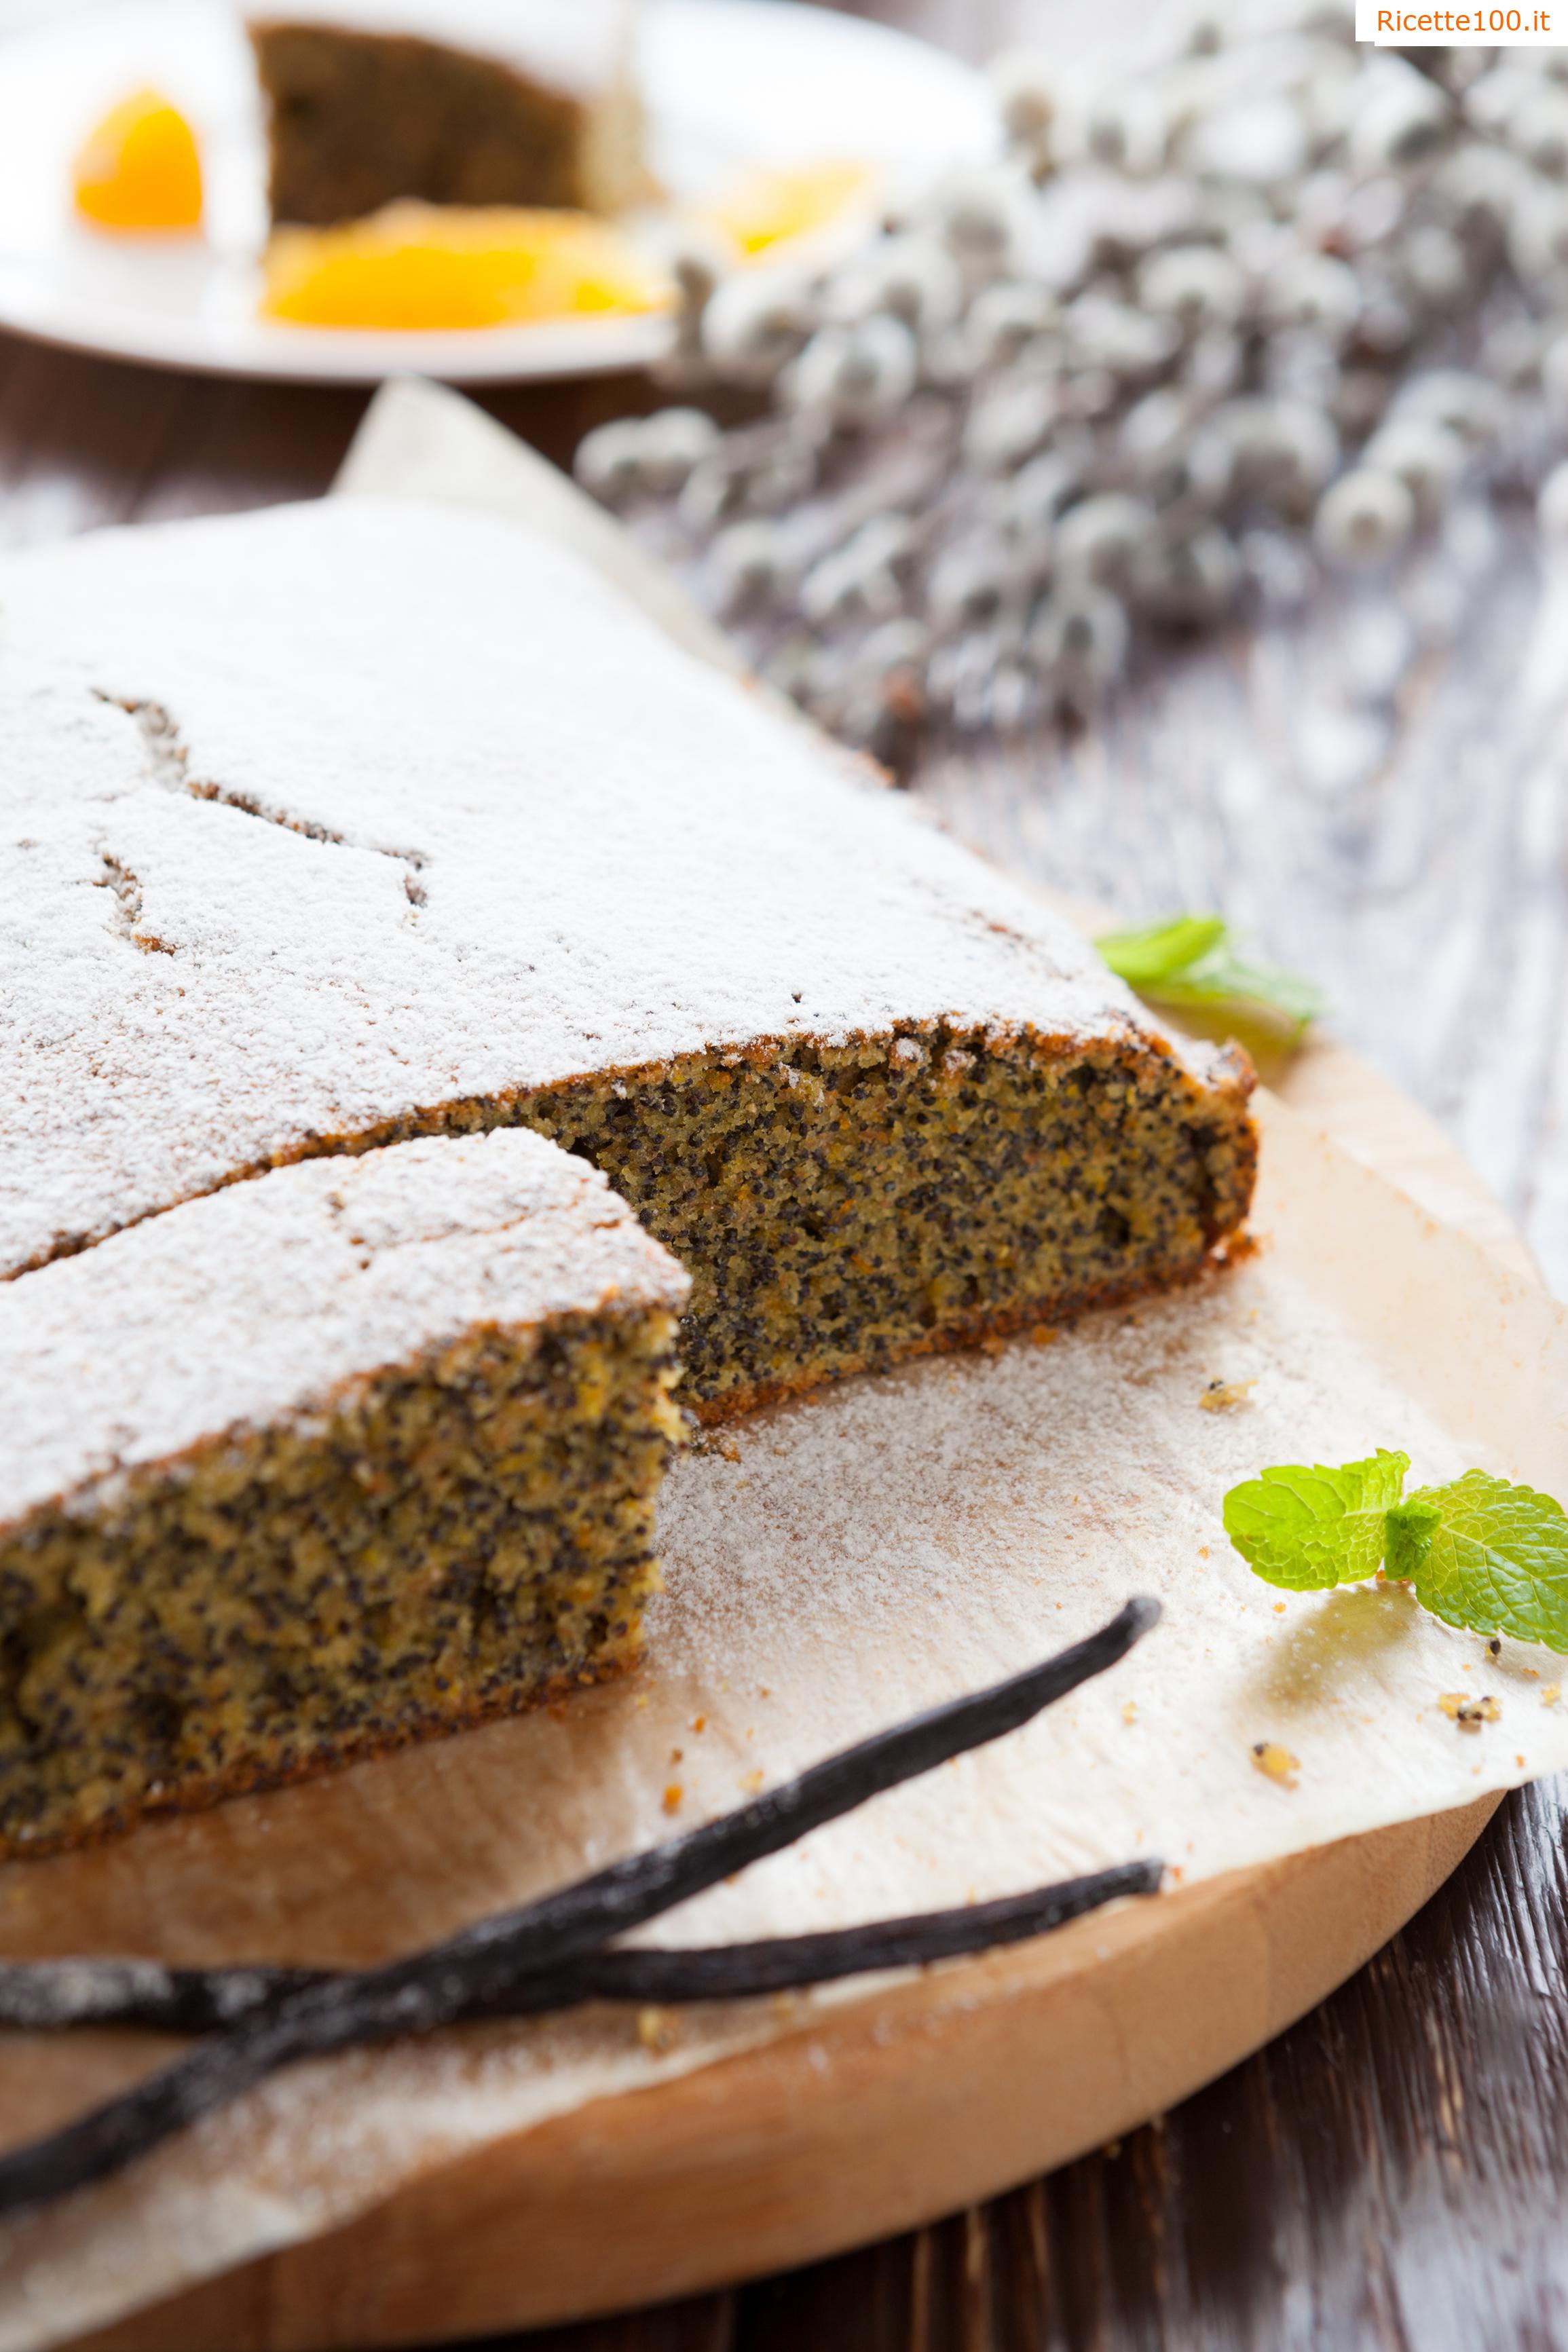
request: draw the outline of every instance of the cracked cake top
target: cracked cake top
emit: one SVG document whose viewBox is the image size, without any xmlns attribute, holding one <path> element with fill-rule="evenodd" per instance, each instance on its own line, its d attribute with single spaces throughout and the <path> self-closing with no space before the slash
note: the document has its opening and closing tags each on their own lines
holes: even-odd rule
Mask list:
<svg viewBox="0 0 1568 2352">
<path fill-rule="evenodd" d="M 34 1265 L 235 1177 L 456 1106 L 689 1055 L 844 1041 L 933 1023 L 1178 1055 L 1207 1085 L 1217 1068 L 1203 1049 L 1171 1046 L 1066 924 L 888 792 L 854 782 L 807 730 L 780 724 L 744 687 L 689 656 L 571 551 L 515 522 L 414 501 L 342 500 L 87 537 L 0 565 L 0 812 L 8 914 L 1 943 L 0 1273 Z"/>
</svg>

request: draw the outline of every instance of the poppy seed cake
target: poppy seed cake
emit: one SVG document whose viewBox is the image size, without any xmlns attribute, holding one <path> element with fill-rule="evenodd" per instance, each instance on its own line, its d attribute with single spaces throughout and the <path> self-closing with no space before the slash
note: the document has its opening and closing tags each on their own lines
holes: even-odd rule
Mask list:
<svg viewBox="0 0 1568 2352">
<path fill-rule="evenodd" d="M 484 1137 L 424 1139 L 353 1159 L 296 1165 L 186 1204 L 0 1288 L 0 1852 L 39 1853 L 121 1826 L 147 1810 L 197 1803 L 475 1720 L 615 1669 L 635 1654 L 644 1599 L 655 1584 L 653 1501 L 680 1419 L 670 1396 L 684 1276 L 592 1170 L 516 1127 Z"/>
<path fill-rule="evenodd" d="M 1256 1156 L 1243 1058 L 1172 1041 L 1060 919 L 745 689 L 682 652 L 574 554 L 511 521 L 416 503 L 357 499 L 89 537 L 0 566 L 0 804 L 12 850 L 0 1076 L 11 1109 L 0 1136 L 0 1270 L 16 1273 L 268 1166 L 435 1133 L 526 1124 L 596 1165 L 692 1276 L 684 1395 L 708 1418 L 840 1374 L 1169 1285 L 1205 1267 L 1246 1216 Z"/>
<path fill-rule="evenodd" d="M 281 0 L 251 17 L 247 28 L 268 109 L 270 210 L 276 222 L 323 226 L 364 216 L 402 197 L 466 206 L 566 207 L 604 214 L 622 209 L 644 194 L 640 110 L 630 70 L 626 0 Z"/>
</svg>

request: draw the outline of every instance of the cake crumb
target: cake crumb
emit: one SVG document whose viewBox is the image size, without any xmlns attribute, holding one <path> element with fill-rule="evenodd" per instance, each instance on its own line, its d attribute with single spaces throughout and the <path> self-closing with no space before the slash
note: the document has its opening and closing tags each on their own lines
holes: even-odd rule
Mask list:
<svg viewBox="0 0 1568 2352">
<path fill-rule="evenodd" d="M 705 1730 L 707 1718 L 705 1715 L 698 1715 L 691 1720 L 690 1728 L 694 1734 L 700 1734 Z"/>
<path fill-rule="evenodd" d="M 1460 1692 L 1450 1692 L 1438 1695 L 1437 1704 L 1444 1714 L 1463 1731 L 1479 1732 L 1483 1723 L 1500 1720 L 1501 1710 L 1499 1702 L 1489 1695 L 1475 1696 Z"/>
<path fill-rule="evenodd" d="M 664 1811 L 668 1814 L 673 1814 L 679 1810 L 683 1801 L 684 1791 L 682 1785 L 677 1781 L 667 1785 L 663 1792 L 662 1804 Z"/>
<path fill-rule="evenodd" d="M 1285 1613 L 1287 1605 L 1282 1601 L 1272 1604 L 1274 1613 Z"/>
<path fill-rule="evenodd" d="M 763 1788 L 765 1775 L 760 1768 L 742 1776 L 739 1785 L 742 1790 L 748 1793 L 756 1793 Z"/>
<path fill-rule="evenodd" d="M 639 2010 L 637 2023 L 638 2042 L 649 2052 L 657 2054 L 671 2048 L 679 2038 L 679 2024 L 667 2010 L 650 2004 Z"/>
<path fill-rule="evenodd" d="M 668 1760 L 671 1766 L 678 1764 L 683 1760 L 685 1751 L 679 1747 L 673 1747 L 670 1751 Z"/>
<path fill-rule="evenodd" d="M 1126 1724 L 1131 1725 L 1137 1721 L 1138 1714 L 1137 1702 L 1130 1699 L 1124 1705 L 1121 1711 L 1121 1719 Z"/>
<path fill-rule="evenodd" d="M 1553 1707 L 1561 1698 L 1561 1684 L 1553 1683 L 1543 1685 L 1541 1694 L 1541 1703 L 1543 1707 Z"/>
<path fill-rule="evenodd" d="M 1210 1548 L 1207 1544 L 1198 1547 L 1198 1558 L 1206 1559 L 1210 1555 Z"/>
<path fill-rule="evenodd" d="M 1263 1740 L 1254 1743 L 1250 1751 L 1255 1768 L 1266 1777 L 1284 1787 L 1294 1788 L 1297 1784 L 1294 1776 L 1300 1771 L 1300 1760 L 1279 1742 Z"/>
<path fill-rule="evenodd" d="M 1244 1381 L 1227 1382 L 1215 1377 L 1209 1381 L 1198 1398 L 1199 1408 L 1213 1413 L 1247 1405 L 1250 1400 L 1250 1391 L 1257 1384 L 1257 1377 Z"/>
</svg>

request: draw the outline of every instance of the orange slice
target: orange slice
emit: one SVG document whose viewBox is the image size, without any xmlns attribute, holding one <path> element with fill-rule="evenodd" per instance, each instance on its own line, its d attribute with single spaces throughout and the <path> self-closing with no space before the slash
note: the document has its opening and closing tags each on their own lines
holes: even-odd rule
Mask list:
<svg viewBox="0 0 1568 2352">
<path fill-rule="evenodd" d="M 662 307 L 668 290 L 623 235 L 605 223 L 577 213 L 505 208 L 436 207 L 411 201 L 394 204 L 366 219 L 326 229 L 284 228 L 274 233 L 264 260 L 263 315 L 293 323 L 365 330 L 464 330 L 595 312 L 641 312 Z"/>
<path fill-rule="evenodd" d="M 826 161 L 795 169 L 760 170 L 742 178 L 721 198 L 703 208 L 704 217 L 729 237 L 742 253 L 755 254 L 787 239 L 826 226 L 869 193 L 874 174 L 866 163 Z"/>
<path fill-rule="evenodd" d="M 192 230 L 201 220 L 203 197 L 199 152 L 192 128 L 170 101 L 155 89 L 143 87 L 110 110 L 86 136 L 73 162 L 73 192 L 77 211 L 97 226 L 132 233 Z"/>
</svg>

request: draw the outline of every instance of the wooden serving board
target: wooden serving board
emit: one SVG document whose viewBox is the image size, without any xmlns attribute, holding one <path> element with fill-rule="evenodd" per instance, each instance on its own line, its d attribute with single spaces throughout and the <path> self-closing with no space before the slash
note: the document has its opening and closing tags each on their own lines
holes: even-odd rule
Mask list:
<svg viewBox="0 0 1568 2352">
<path fill-rule="evenodd" d="M 900 1989 L 874 2008 L 655 2088 L 592 2105 L 430 2175 L 346 2228 L 252 2264 L 85 2340 L 97 2352 L 317 2352 L 322 2347 L 437 2344 L 666 2299 L 811 2261 L 980 2201 L 1135 2126 L 1219 2074 L 1313 2006 L 1384 1944 L 1458 1865 L 1500 1801 L 1494 1798 L 1233 1875 Z"/>
<path fill-rule="evenodd" d="M 344 2227 L 251 2263 L 80 2341 L 99 2352 L 315 2352 L 321 2347 L 437 2343 L 669 2298 L 816 2259 L 980 2200 L 1124 2132 L 1229 2068 L 1319 2001 L 1386 1941 L 1456 1867 L 1499 1802 L 1490 1795 L 1461 1810 L 1393 1826 L 1229 1875 L 908 1983 L 775 2042 L 647 2089 L 596 2102 L 425 2174 Z M 1530 1260 L 1499 1208 L 1430 1122 L 1352 1056 L 1326 1045 L 1299 1056 L 1280 1088 L 1357 1158 L 1528 1274 Z"/>
</svg>

